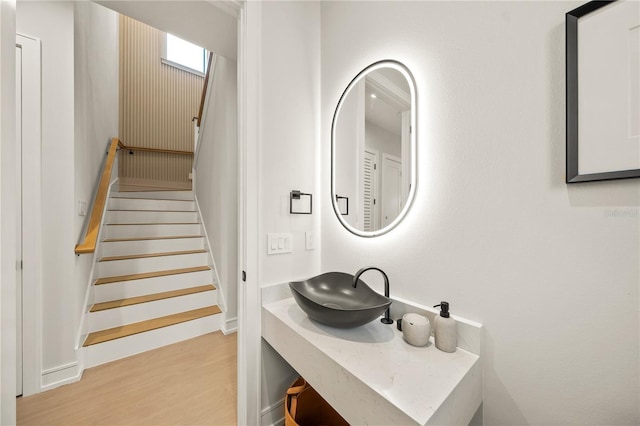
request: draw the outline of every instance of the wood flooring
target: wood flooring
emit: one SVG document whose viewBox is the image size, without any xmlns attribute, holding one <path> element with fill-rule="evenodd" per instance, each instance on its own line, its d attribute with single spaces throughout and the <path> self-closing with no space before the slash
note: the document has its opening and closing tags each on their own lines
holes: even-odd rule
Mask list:
<svg viewBox="0 0 640 426">
<path fill-rule="evenodd" d="M 25 398 L 17 398 L 17 425 L 108 425 L 112 426 L 145 425 L 235 425 L 237 417 L 237 333 L 225 336 L 219 331 L 86 370 L 81 381 Z"/>
</svg>

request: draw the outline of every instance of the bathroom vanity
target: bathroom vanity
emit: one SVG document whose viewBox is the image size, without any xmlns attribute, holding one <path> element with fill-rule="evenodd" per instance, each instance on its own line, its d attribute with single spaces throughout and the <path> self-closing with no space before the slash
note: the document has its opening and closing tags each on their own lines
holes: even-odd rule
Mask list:
<svg viewBox="0 0 640 426">
<path fill-rule="evenodd" d="M 482 402 L 481 336 L 482 325 L 458 318 L 458 347 L 455 353 L 445 353 L 436 349 L 432 339 L 426 347 L 413 347 L 406 343 L 395 325 L 386 325 L 376 320 L 362 326 L 350 329 L 331 328 L 310 320 L 290 295 L 288 283 L 263 289 L 262 321 L 262 337 L 351 424 L 426 425 L 468 425 Z M 426 307 L 413 305 L 403 301 L 394 301 L 394 317 L 400 312 L 418 312 L 433 319 L 436 311 Z"/>
</svg>

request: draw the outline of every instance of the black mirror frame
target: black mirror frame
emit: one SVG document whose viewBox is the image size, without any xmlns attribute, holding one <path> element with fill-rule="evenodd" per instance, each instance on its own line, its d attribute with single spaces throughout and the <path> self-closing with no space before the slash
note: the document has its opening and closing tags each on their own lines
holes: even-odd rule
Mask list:
<svg viewBox="0 0 640 426">
<path fill-rule="evenodd" d="M 331 129 L 331 164 L 330 173 L 331 179 L 330 183 L 331 201 L 335 215 L 341 225 L 348 231 L 357 236 L 368 238 L 384 235 L 396 227 L 404 218 L 410 209 L 416 194 L 418 183 L 418 133 L 417 129 L 418 105 L 418 88 L 415 80 L 413 74 L 406 65 L 399 61 L 391 59 L 386 59 L 377 61 L 369 65 L 359 72 L 350 82 L 339 98 L 336 108 L 333 115 Z M 342 214 L 338 208 L 337 201 L 333 196 L 335 188 L 335 172 L 334 168 L 335 154 L 335 134 L 337 117 L 341 104 L 351 88 L 360 78 L 372 69 L 383 64 L 392 64 L 403 69 L 406 73 L 408 82 L 412 89 L 412 133 L 410 146 L 412 151 L 411 166 L 412 173 L 410 191 L 405 204 L 397 219 L 391 224 L 379 230 L 373 231 L 362 231 L 353 228 L 342 219 Z"/>
</svg>

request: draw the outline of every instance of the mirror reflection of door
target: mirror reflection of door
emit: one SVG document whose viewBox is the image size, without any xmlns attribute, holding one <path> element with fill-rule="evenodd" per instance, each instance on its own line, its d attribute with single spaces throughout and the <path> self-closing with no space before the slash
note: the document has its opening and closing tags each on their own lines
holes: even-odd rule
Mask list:
<svg viewBox="0 0 640 426">
<path fill-rule="evenodd" d="M 382 176 L 382 185 L 380 199 L 380 203 L 382 222 L 382 227 L 389 225 L 399 214 L 402 207 L 401 190 L 402 182 L 402 164 L 399 158 L 384 153 L 381 172 Z"/>
<path fill-rule="evenodd" d="M 363 229 L 366 231 L 373 231 L 378 228 L 378 218 L 376 200 L 378 197 L 377 171 L 378 155 L 375 151 L 365 149 L 362 174 L 363 193 L 362 207 Z"/>
<path fill-rule="evenodd" d="M 403 173 L 403 169 L 408 167 L 409 137 L 410 133 L 409 122 L 410 107 L 408 83 L 402 74 L 392 68 L 382 68 L 367 75 L 365 79 L 365 86 L 363 104 L 365 126 L 364 139 L 364 152 L 366 158 L 367 152 L 378 152 L 378 158 L 383 161 L 377 161 L 373 171 L 378 184 L 375 192 L 373 209 L 376 220 L 373 221 L 373 227 L 369 229 L 366 217 L 363 229 L 367 231 L 374 231 L 386 227 L 394 221 L 402 209 L 404 199 L 408 193 L 408 181 L 404 182 L 402 177 L 409 175 L 408 171 Z M 362 181 L 368 180 L 367 176 L 361 176 Z"/>
</svg>

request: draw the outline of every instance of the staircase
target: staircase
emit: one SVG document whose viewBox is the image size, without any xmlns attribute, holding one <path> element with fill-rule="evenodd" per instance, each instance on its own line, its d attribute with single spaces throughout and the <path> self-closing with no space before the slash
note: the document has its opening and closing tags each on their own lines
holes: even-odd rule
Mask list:
<svg viewBox="0 0 640 426">
<path fill-rule="evenodd" d="M 83 359 L 86 368 L 194 337 L 220 329 L 221 313 L 218 303 L 211 257 L 206 247 L 200 220 L 191 191 L 163 191 L 159 192 L 112 192 L 108 202 L 106 214 L 97 249 L 96 263 L 93 270 L 93 282 L 88 297 L 90 301 L 84 320 Z"/>
</svg>

